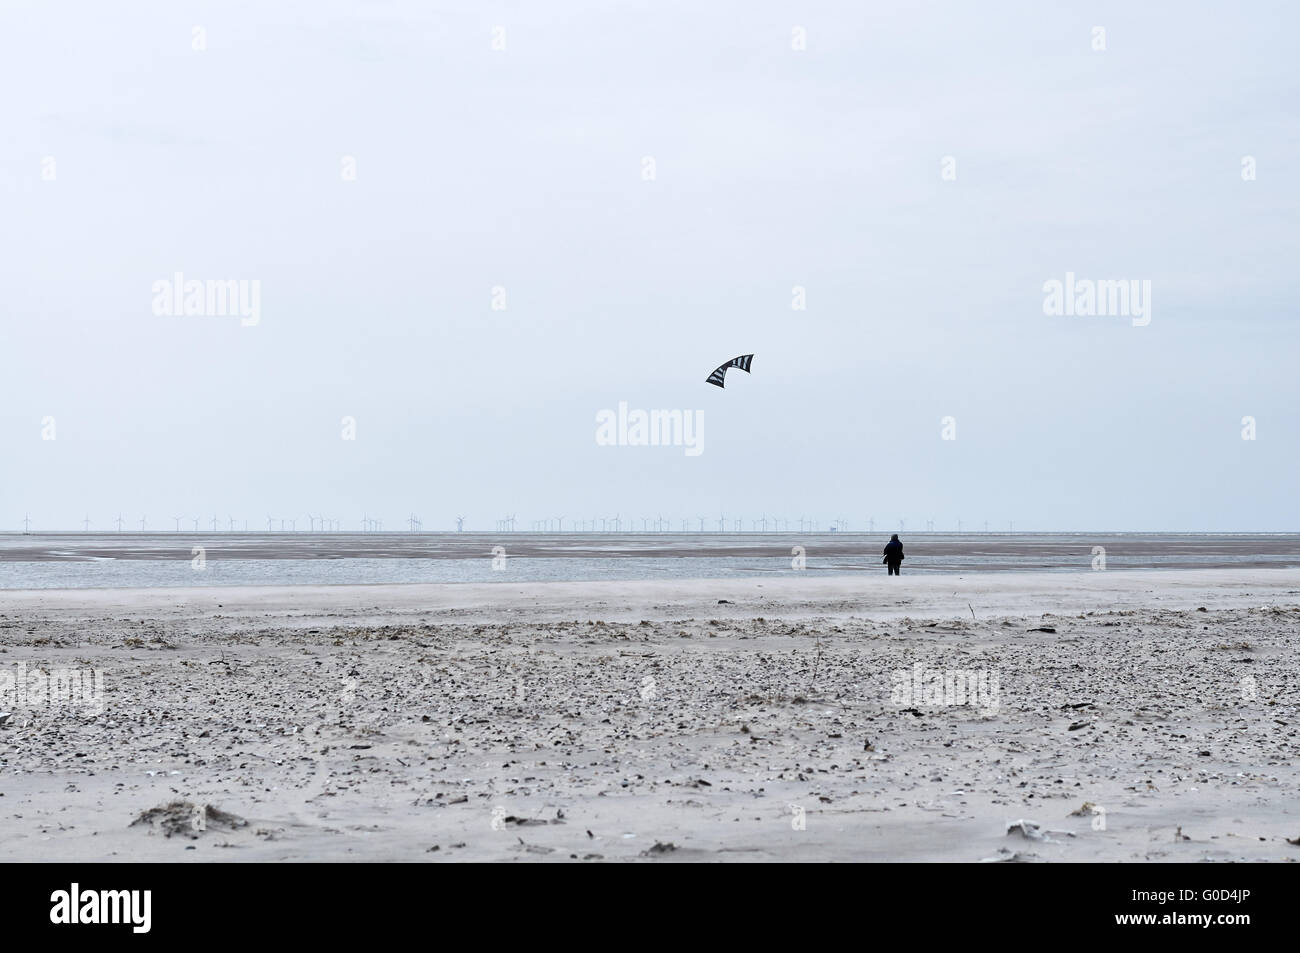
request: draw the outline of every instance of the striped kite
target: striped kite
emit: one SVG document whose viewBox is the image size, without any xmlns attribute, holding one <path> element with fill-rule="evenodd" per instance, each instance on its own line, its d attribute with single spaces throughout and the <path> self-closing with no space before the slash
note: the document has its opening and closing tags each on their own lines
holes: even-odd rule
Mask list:
<svg viewBox="0 0 1300 953">
<path fill-rule="evenodd" d="M 707 377 L 706 382 L 722 388 L 726 388 L 724 382 L 727 369 L 735 366 L 749 374 L 754 354 L 750 354 L 737 357 L 717 368 Z"/>
</svg>

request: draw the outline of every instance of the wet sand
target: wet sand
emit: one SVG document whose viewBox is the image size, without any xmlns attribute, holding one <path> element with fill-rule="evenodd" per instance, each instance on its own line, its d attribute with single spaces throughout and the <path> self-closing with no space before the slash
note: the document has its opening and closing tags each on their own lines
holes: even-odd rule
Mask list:
<svg viewBox="0 0 1300 953">
<path fill-rule="evenodd" d="M 489 559 L 495 546 L 502 546 L 511 557 L 531 559 L 657 557 L 679 559 L 789 557 L 792 545 L 804 546 L 815 570 L 816 559 L 861 556 L 866 567 L 874 567 L 890 530 L 873 533 L 524 533 L 353 533 L 207 532 L 0 534 L 0 562 L 72 562 L 100 559 L 189 561 L 193 545 L 204 545 L 209 559 Z M 946 533 L 903 533 L 910 567 L 942 568 L 946 561 L 982 560 L 981 569 L 1089 568 L 1096 546 L 1105 547 L 1107 558 L 1129 568 L 1201 568 L 1300 565 L 1300 534 Z"/>
<path fill-rule="evenodd" d="M 1002 861 L 1293 860 L 1300 857 L 1297 758 L 1300 754 L 1300 569 L 1235 569 L 885 577 L 882 573 L 758 580 L 5 592 L 0 608 L 0 671 L 94 667 L 105 671 L 105 710 L 16 708 L 0 728 L 0 858 L 8 860 L 499 860 L 503 861 L 844 860 Z M 994 707 L 897 695 L 918 662 L 924 675 L 977 671 L 997 678 Z M 170 838 L 158 822 L 130 823 L 169 802 L 212 806 L 247 822 L 190 824 L 184 806 Z"/>
</svg>

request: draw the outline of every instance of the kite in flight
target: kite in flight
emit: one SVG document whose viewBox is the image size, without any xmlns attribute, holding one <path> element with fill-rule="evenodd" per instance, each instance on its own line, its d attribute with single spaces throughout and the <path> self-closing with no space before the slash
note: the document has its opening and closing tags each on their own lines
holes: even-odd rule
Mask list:
<svg viewBox="0 0 1300 953">
<path fill-rule="evenodd" d="M 722 388 L 726 388 L 724 382 L 727 369 L 734 366 L 749 374 L 754 354 L 750 354 L 737 357 L 717 368 L 707 377 L 706 382 Z"/>
</svg>

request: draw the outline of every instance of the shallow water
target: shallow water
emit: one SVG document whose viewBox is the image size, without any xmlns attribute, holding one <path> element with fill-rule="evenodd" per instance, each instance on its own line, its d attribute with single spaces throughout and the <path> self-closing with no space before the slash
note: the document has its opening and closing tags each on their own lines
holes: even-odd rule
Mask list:
<svg viewBox="0 0 1300 953">
<path fill-rule="evenodd" d="M 669 578 L 728 578 L 780 574 L 884 571 L 879 554 L 889 534 L 706 533 L 566 534 L 514 533 L 182 533 L 0 534 L 0 589 L 156 587 L 623 580 Z M 1092 572 L 1096 546 L 1105 548 L 1105 569 L 1300 566 L 1300 534 L 915 534 L 902 534 L 907 553 L 902 572 L 924 574 L 999 571 Z M 803 547 L 805 569 L 793 569 L 794 547 Z M 194 568 L 194 547 L 203 548 L 203 568 Z"/>
</svg>

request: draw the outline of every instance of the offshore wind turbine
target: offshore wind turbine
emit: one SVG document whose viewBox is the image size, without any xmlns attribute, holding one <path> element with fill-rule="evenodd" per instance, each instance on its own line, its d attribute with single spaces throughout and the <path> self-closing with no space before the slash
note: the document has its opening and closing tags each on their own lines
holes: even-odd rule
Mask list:
<svg viewBox="0 0 1300 953">
<path fill-rule="evenodd" d="M 83 531 L 88 532 L 89 526 L 92 523 L 89 519 L 87 514 L 85 519 L 83 519 Z"/>
<path fill-rule="evenodd" d="M 26 513 L 23 520 L 24 528 L 24 534 L 28 534 L 30 523 L 31 522 Z"/>
<path fill-rule="evenodd" d="M 142 516 L 140 520 L 141 530 L 143 533 L 146 529 L 146 517 Z"/>
<path fill-rule="evenodd" d="M 179 523 L 182 518 L 181 516 L 174 516 L 175 526 L 175 532 L 179 532 Z"/>
<path fill-rule="evenodd" d="M 464 516 L 457 516 L 456 519 L 457 528 L 457 532 L 462 532 L 465 520 Z"/>
<path fill-rule="evenodd" d="M 122 526 L 124 521 L 120 513 L 115 522 L 117 526 L 117 531 L 120 533 L 122 530 Z"/>
<path fill-rule="evenodd" d="M 197 532 L 199 527 L 199 518 L 192 518 L 193 526 L 194 531 Z"/>
</svg>

